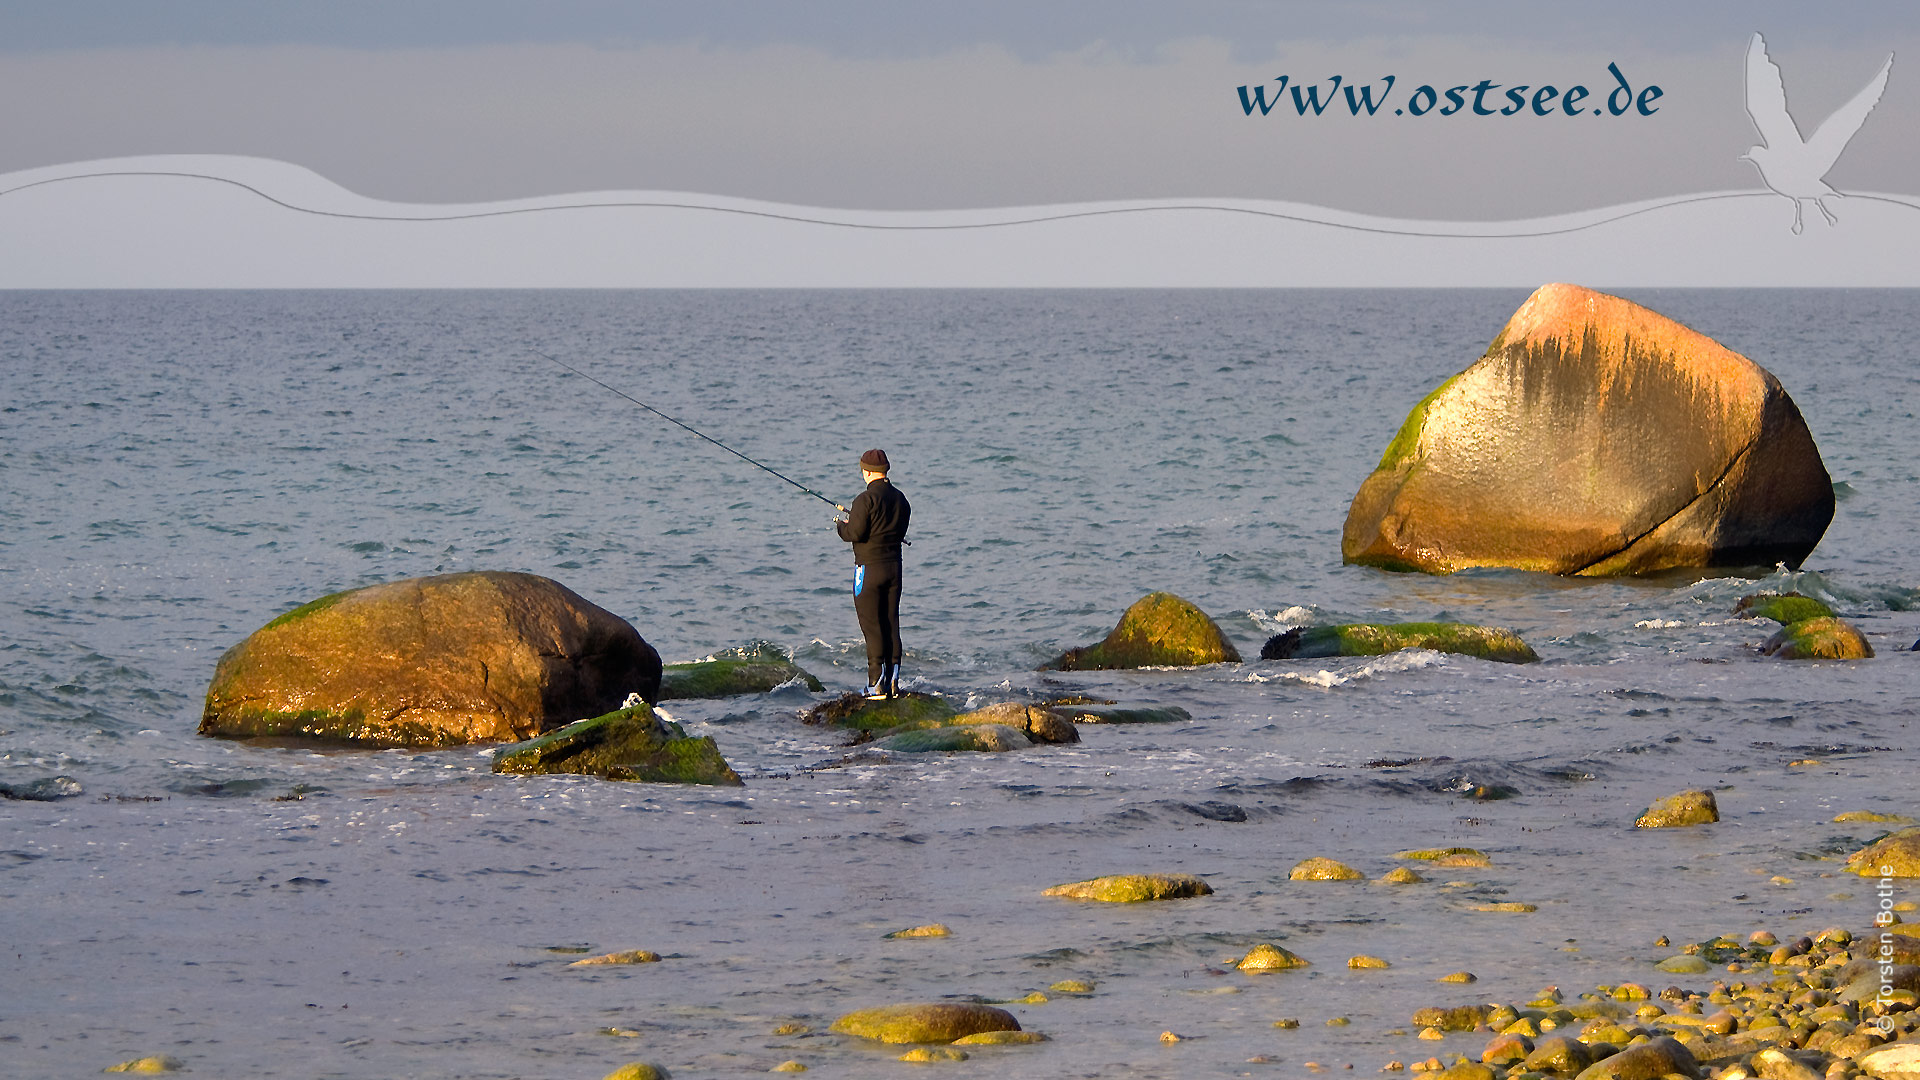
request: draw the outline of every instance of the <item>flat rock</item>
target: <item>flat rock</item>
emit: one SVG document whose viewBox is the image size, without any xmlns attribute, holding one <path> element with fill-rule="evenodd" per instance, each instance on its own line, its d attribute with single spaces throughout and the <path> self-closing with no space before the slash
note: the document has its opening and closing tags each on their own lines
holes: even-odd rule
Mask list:
<svg viewBox="0 0 1920 1080">
<path fill-rule="evenodd" d="M 1713 340 L 1634 303 L 1573 285 L 1542 286 L 1515 313 L 1478 362 L 1442 384 L 1416 405 L 1351 503 L 1342 538 L 1343 561 L 1392 569 L 1447 573 L 1478 566 L 1503 566 L 1566 575 L 1612 575 L 1688 567 L 1799 565 L 1818 542 L 1834 514 L 1831 481 L 1800 412 L 1772 374 Z"/>
<path fill-rule="evenodd" d="M 1904 1041 L 1880 1047 L 1856 1058 L 1856 1063 L 1862 1071 L 1881 1080 L 1920 1080 L 1920 1042 Z"/>
<path fill-rule="evenodd" d="M 1044 666 L 1043 670 L 1083 670 L 1194 666 L 1225 662 L 1240 662 L 1240 655 L 1215 622 L 1191 603 L 1170 593 L 1154 592 L 1134 603 L 1123 615 L 1115 629 L 1100 643 L 1070 650 Z"/>
<path fill-rule="evenodd" d="M 1261 659 L 1270 660 L 1382 655 L 1406 649 L 1426 649 L 1509 663 L 1530 663 L 1539 661 L 1536 652 L 1510 630 L 1451 622 L 1415 622 L 1388 624 L 1351 624 L 1294 628 L 1270 638 L 1261 649 Z"/>
<path fill-rule="evenodd" d="M 1043 895 L 1073 899 L 1125 903 L 1187 898 L 1209 895 L 1214 891 L 1202 878 L 1185 874 L 1131 874 L 1110 876 L 1055 886 L 1045 890 Z"/>
<path fill-rule="evenodd" d="M 803 722 L 874 732 L 936 725 L 958 714 L 958 709 L 948 699 L 923 693 L 909 692 L 890 698 L 871 699 L 856 693 L 849 693 L 815 707 L 806 714 Z"/>
<path fill-rule="evenodd" d="M 486 571 L 401 580 L 325 596 L 276 618 L 221 656 L 207 694 L 199 734 L 225 737 L 292 736 L 384 746 L 439 746 L 521 739 L 618 708 L 630 693 L 651 701 L 658 693 L 661 665 L 657 654 L 628 623 L 549 579 L 529 574 Z"/>
<path fill-rule="evenodd" d="M 678 724 L 661 719 L 645 704 L 572 724 L 537 738 L 501 748 L 494 754 L 494 773 L 533 774 L 573 773 L 597 776 L 611 780 L 739 786 L 743 782 L 721 756 L 712 737 L 688 737 Z"/>
<path fill-rule="evenodd" d="M 1577 1080 L 1652 1080 L 1675 1075 L 1692 1078 L 1700 1077 L 1699 1066 L 1691 1051 L 1672 1037 L 1662 1036 L 1601 1059 L 1581 1071 Z"/>
<path fill-rule="evenodd" d="M 939 1002 L 902 1004 L 857 1011 L 842 1016 L 831 1025 L 831 1030 L 891 1044 L 921 1043 L 948 1044 L 968 1036 L 991 1031 L 1020 1031 L 1021 1026 L 1012 1014 L 1002 1009 L 979 1004 Z"/>
<path fill-rule="evenodd" d="M 1650 806 L 1635 822 L 1636 828 L 1656 828 L 1679 827 L 1719 822 L 1716 800 L 1712 792 L 1707 790 L 1690 790 L 1663 797 Z"/>
</svg>

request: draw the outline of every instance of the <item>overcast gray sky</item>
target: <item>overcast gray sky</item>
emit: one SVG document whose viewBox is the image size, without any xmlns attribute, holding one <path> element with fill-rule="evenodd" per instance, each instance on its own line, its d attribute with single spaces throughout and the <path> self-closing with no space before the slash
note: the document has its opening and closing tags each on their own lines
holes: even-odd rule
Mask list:
<svg viewBox="0 0 1920 1080">
<path fill-rule="evenodd" d="M 1742 63 L 1750 34 L 1763 32 L 1805 134 L 1899 52 L 1885 96 L 1827 179 L 1840 190 L 1915 192 L 1920 186 L 1920 15 L 1910 2 L 1616 4 L 1194 1 L 1186 2 L 775 3 L 726 0 L 684 4 L 478 0 L 280 3 L 257 0 L 8 0 L 0 14 L 0 171 L 148 152 L 249 154 L 295 162 L 374 198 L 442 203 L 605 189 L 674 189 L 852 209 L 958 208 L 1122 198 L 1265 197 L 1402 217 L 1505 220 L 1687 192 L 1757 187 L 1759 177 L 1737 156 L 1756 140 L 1743 106 Z M 1516 84 L 1584 85 L 1593 93 L 1576 116 L 1390 115 L 1423 82 L 1440 91 L 1485 80 L 1498 84 L 1487 105 Z M 1377 115 L 1243 114 L 1236 87 L 1290 81 L 1396 82 L 1388 106 Z M 1654 116 L 1591 114 L 1614 86 L 1609 61 L 1638 89 L 1661 86 Z"/>
</svg>

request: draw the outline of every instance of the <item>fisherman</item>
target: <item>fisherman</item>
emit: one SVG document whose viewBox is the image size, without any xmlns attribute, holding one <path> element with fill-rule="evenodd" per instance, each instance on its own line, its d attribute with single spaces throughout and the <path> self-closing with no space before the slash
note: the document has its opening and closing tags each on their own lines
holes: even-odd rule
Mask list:
<svg viewBox="0 0 1920 1080">
<path fill-rule="evenodd" d="M 908 500 L 888 481 L 889 459 L 882 449 L 868 449 L 859 459 L 865 489 L 847 510 L 847 518 L 835 518 L 839 538 L 852 543 L 855 562 L 854 599 L 857 616 L 865 640 L 868 663 L 868 698 L 897 697 L 902 652 L 899 609 L 902 584 L 902 548 L 911 513 Z"/>
</svg>

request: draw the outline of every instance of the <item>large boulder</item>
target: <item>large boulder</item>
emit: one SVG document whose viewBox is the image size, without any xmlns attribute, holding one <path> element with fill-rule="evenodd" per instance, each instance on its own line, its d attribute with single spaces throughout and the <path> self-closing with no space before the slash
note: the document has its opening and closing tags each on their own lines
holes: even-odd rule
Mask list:
<svg viewBox="0 0 1920 1080">
<path fill-rule="evenodd" d="M 408 579 L 325 596 L 275 619 L 220 657 L 208 693 L 199 733 L 222 737 L 296 736 L 391 746 L 437 746 L 523 739 L 571 722 L 612 712 L 632 693 L 655 700 L 662 670 L 658 655 L 629 624 L 549 579 L 529 574 L 485 571 Z"/>
<path fill-rule="evenodd" d="M 1242 660 L 1236 649 L 1213 620 L 1190 602 L 1167 592 L 1153 592 L 1133 604 L 1124 614 L 1115 629 L 1101 643 L 1069 650 L 1042 669 L 1067 670 L 1124 669 L 1154 666 L 1193 666 Z"/>
<path fill-rule="evenodd" d="M 1568 575 L 1617 575 L 1686 567 L 1800 564 L 1822 537 L 1834 510 L 1831 481 L 1798 408 L 1770 373 L 1711 339 L 1632 302 L 1572 285 L 1542 286 L 1519 308 L 1478 362 L 1438 387 L 1415 407 L 1352 502 L 1341 540 L 1344 562 L 1443 574 L 1475 566 L 1503 566 Z"/>
<path fill-rule="evenodd" d="M 712 737 L 691 737 L 676 723 L 659 718 L 650 707 L 643 704 L 570 724 L 530 740 L 503 747 L 494 754 L 493 772 L 517 774 L 578 774 L 598 776 L 610 780 L 740 786 L 742 781 L 721 755 Z"/>
</svg>

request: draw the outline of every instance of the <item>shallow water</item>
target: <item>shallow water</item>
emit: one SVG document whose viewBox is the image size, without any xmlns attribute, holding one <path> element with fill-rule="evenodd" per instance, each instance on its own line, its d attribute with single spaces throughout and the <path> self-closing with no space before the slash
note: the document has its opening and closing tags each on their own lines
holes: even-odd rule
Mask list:
<svg viewBox="0 0 1920 1080">
<path fill-rule="evenodd" d="M 895 1075 L 897 1052 L 771 1030 L 874 1004 L 960 995 L 1013 999 L 1067 977 L 1094 980 L 1095 994 L 1007 1007 L 1053 1042 L 976 1052 L 993 1076 L 1218 1076 L 1479 1052 L 1479 1036 L 1413 1040 L 1412 1009 L 1634 980 L 1663 987 L 1654 938 L 1865 925 L 1874 894 L 1835 859 L 1880 831 L 1829 821 L 1843 809 L 1911 812 L 1920 575 L 1908 553 L 1920 529 L 1914 292 L 1628 292 L 1752 357 L 1780 377 L 1805 413 L 1841 495 L 1834 524 L 1801 573 L 1578 582 L 1497 570 L 1430 579 L 1338 565 L 1346 502 L 1414 401 L 1477 356 L 1524 295 L 1520 292 L 0 293 L 0 782 L 18 790 L 69 776 L 80 793 L 54 801 L 0 801 L 0 912 L 16 957 L 0 987 L 0 1051 L 15 1076 L 58 1076 L 167 1052 L 200 1073 L 304 1076 L 600 1076 L 625 1060 L 657 1060 L 682 1077 L 759 1073 L 790 1057 L 844 1077 Z M 201 740 L 192 733 L 217 655 L 278 613 L 326 592 L 399 577 L 480 567 L 541 572 L 628 619 L 672 662 L 764 638 L 789 649 L 836 692 L 863 680 L 846 556 L 822 503 L 538 358 L 545 350 L 844 502 L 865 446 L 886 446 L 915 509 L 905 608 L 909 687 L 983 702 L 1078 691 L 1188 709 L 1191 725 L 1081 728 L 1084 743 L 998 755 L 849 763 L 839 737 L 796 722 L 817 697 L 798 690 L 668 710 L 718 745 L 749 783 L 722 791 L 491 775 L 482 750 L 329 752 Z M 1128 603 L 1154 588 L 1181 593 L 1214 614 L 1248 657 L 1276 629 L 1311 619 L 1455 618 L 1516 628 L 1545 662 L 1519 668 L 1433 654 L 1128 673 L 1037 673 L 1047 656 L 1101 637 Z M 1831 599 L 1881 653 L 1860 664 L 1783 664 L 1753 655 L 1770 625 L 1730 617 L 1740 594 L 1790 586 Z M 1487 850 L 1494 864 L 1413 886 L 1286 881 L 1294 862 L 1324 854 L 1379 877 L 1402 848 L 1456 844 Z M 1116 909 L 1041 898 L 1045 885 L 1133 869 L 1201 873 L 1213 897 Z M 1717 789 L 1719 826 L 1636 834 L 1630 822 L 1655 797 L 1696 785 Z M 1268 940 L 1313 960 L 1309 971 L 1247 978 L 1222 962 Z M 583 972 L 553 948 L 655 949 L 661 964 Z M 938 920 L 948 939 L 884 941 L 887 931 Z M 1525 915 L 1472 910 L 1495 900 L 1538 904 Z M 1361 952 L 1387 957 L 1390 971 L 1347 971 Z M 1461 968 L 1481 977 L 1471 988 L 1431 981 Z"/>
</svg>

